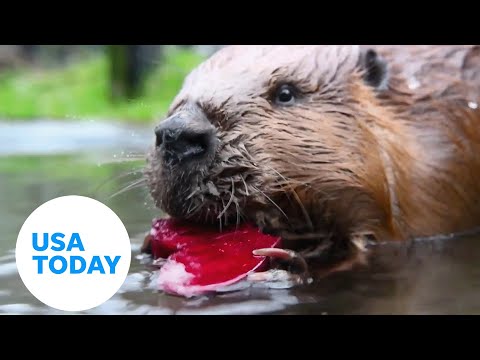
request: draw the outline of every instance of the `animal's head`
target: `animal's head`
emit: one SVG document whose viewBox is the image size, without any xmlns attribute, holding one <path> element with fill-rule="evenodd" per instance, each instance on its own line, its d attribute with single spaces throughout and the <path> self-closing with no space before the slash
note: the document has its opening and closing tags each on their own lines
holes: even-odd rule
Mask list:
<svg viewBox="0 0 480 360">
<path fill-rule="evenodd" d="M 383 184 L 367 184 L 368 172 L 376 170 L 377 162 L 366 159 L 370 155 L 376 158 L 375 141 L 365 127 L 369 120 L 369 108 L 375 100 L 376 93 L 386 87 L 387 71 L 385 63 L 372 51 L 362 50 L 357 46 L 233 46 L 222 49 L 198 67 L 187 77 L 181 90 L 171 105 L 167 119 L 161 121 L 155 130 L 156 143 L 150 154 L 146 172 L 151 192 L 157 206 L 173 216 L 201 222 L 233 223 L 247 219 L 267 228 L 300 232 L 311 232 L 328 226 L 348 226 L 351 216 L 359 216 L 355 209 L 365 212 L 362 216 L 368 217 L 369 204 L 375 201 L 368 186 L 383 186 Z M 337 216 L 342 211 L 343 219 Z"/>
</svg>

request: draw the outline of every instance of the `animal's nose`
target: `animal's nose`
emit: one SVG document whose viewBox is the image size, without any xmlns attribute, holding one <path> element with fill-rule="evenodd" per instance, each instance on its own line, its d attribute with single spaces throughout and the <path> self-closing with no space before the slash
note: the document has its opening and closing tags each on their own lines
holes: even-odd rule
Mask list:
<svg viewBox="0 0 480 360">
<path fill-rule="evenodd" d="M 183 117 L 175 116 L 165 120 L 155 129 L 156 139 L 156 145 L 163 153 L 164 159 L 168 162 L 178 163 L 196 158 L 200 158 L 210 152 L 214 144 L 214 140 L 215 136 L 213 131 L 213 127 L 209 123 L 205 124 L 200 122 L 194 123 Z"/>
</svg>

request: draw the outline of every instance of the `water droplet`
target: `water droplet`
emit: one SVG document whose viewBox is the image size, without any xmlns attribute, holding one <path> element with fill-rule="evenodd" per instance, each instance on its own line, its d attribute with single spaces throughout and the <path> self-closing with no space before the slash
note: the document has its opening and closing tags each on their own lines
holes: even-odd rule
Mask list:
<svg viewBox="0 0 480 360">
<path fill-rule="evenodd" d="M 117 155 L 115 154 L 112 156 L 115 158 L 117 158 Z"/>
<path fill-rule="evenodd" d="M 469 108 L 473 109 L 477 109 L 478 107 L 478 103 L 472 101 L 468 103 Z"/>
<path fill-rule="evenodd" d="M 408 80 L 408 87 L 412 90 L 416 89 L 420 86 L 420 82 L 415 78 L 413 77 Z"/>
</svg>

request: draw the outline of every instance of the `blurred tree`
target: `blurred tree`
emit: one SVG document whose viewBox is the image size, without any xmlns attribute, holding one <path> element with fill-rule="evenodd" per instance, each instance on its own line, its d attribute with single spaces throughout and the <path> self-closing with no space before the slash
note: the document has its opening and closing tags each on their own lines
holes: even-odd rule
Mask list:
<svg viewBox="0 0 480 360">
<path fill-rule="evenodd" d="M 21 49 L 23 57 L 28 61 L 31 62 L 35 61 L 34 60 L 34 58 L 38 50 L 38 45 L 21 45 Z"/>
<path fill-rule="evenodd" d="M 31 64 L 35 64 L 45 66 L 51 66 L 66 65 L 69 55 L 80 50 L 74 45 L 21 45 L 20 47 L 22 56 L 24 60 Z"/>
<path fill-rule="evenodd" d="M 130 99 L 138 98 L 142 94 L 144 81 L 148 72 L 156 62 L 152 59 L 157 57 L 161 46 L 137 45 L 109 45 L 108 49 L 110 64 L 111 92 L 113 100 Z"/>
</svg>

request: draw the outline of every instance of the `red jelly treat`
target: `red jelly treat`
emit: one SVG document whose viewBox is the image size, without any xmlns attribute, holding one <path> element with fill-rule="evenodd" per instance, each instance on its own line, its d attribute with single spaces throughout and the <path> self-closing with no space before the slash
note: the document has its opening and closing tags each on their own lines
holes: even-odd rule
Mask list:
<svg viewBox="0 0 480 360">
<path fill-rule="evenodd" d="M 214 229 L 182 223 L 172 219 L 155 220 L 151 232 L 152 237 L 151 247 L 154 258 L 168 258 L 160 270 L 158 279 L 160 289 L 168 293 L 186 296 L 200 295 L 237 282 L 245 278 L 251 271 L 264 271 L 268 265 L 265 257 L 252 255 L 255 249 L 278 247 L 280 243 L 280 238 L 264 234 L 251 225 L 245 224 L 220 232 Z"/>
</svg>

